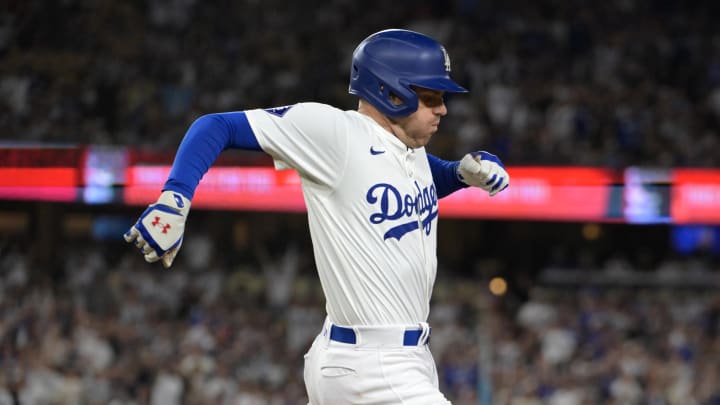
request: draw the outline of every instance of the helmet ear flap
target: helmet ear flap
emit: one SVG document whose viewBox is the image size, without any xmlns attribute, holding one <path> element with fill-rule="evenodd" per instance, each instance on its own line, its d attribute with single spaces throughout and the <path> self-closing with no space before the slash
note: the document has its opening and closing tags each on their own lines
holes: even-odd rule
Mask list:
<svg viewBox="0 0 720 405">
<path fill-rule="evenodd" d="M 362 98 L 368 102 L 385 115 L 393 118 L 397 118 L 408 115 L 414 112 L 417 108 L 418 103 L 417 96 L 410 88 L 397 81 L 393 83 L 387 80 L 380 79 L 376 73 L 370 71 L 362 66 L 358 66 L 353 64 L 349 89 L 350 93 Z M 393 102 L 392 97 L 393 95 L 401 101 L 400 103 Z M 386 73 L 385 77 L 392 77 Z"/>
<path fill-rule="evenodd" d="M 387 90 L 387 100 L 397 108 L 411 111 L 406 114 L 410 114 L 416 110 L 417 110 L 419 100 L 415 91 L 409 87 L 402 85 Z"/>
</svg>

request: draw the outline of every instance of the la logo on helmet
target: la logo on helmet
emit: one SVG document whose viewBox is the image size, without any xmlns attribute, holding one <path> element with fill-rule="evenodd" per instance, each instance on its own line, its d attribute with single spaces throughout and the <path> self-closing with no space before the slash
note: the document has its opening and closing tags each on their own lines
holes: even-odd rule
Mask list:
<svg viewBox="0 0 720 405">
<path fill-rule="evenodd" d="M 442 50 L 444 56 L 444 60 L 445 70 L 448 72 L 452 71 L 451 70 L 451 65 L 449 55 L 444 47 L 441 46 L 441 50 Z"/>
</svg>

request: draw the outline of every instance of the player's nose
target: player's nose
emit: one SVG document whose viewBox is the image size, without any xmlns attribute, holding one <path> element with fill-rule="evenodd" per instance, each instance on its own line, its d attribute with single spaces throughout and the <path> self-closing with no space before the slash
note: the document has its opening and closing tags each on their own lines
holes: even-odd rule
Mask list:
<svg viewBox="0 0 720 405">
<path fill-rule="evenodd" d="M 434 107 L 433 113 L 436 115 L 441 117 L 446 115 L 448 111 L 447 108 L 447 107 L 444 102 L 438 105 L 439 106 Z"/>
</svg>

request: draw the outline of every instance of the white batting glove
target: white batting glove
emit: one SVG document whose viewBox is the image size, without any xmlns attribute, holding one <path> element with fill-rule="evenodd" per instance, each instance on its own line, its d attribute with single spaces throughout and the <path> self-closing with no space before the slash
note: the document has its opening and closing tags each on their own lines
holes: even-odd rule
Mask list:
<svg viewBox="0 0 720 405">
<path fill-rule="evenodd" d="M 460 180 L 469 185 L 477 187 L 489 192 L 490 196 L 493 196 L 509 186 L 509 176 L 503 164 L 498 157 L 490 153 L 483 151 L 467 153 L 462 159 L 458 167 L 458 173 Z"/>
<path fill-rule="evenodd" d="M 142 252 L 146 261 L 150 263 L 160 260 L 165 268 L 170 268 L 182 244 L 185 223 L 191 204 L 189 200 L 177 192 L 164 190 L 155 204 L 151 204 L 142 214 L 138 220 L 124 235 L 124 239 L 129 243 L 134 242 L 135 246 Z"/>
</svg>

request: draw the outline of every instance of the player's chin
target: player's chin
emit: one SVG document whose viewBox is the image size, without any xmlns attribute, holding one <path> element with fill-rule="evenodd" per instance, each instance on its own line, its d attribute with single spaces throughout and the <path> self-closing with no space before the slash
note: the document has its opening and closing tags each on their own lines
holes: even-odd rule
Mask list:
<svg viewBox="0 0 720 405">
<path fill-rule="evenodd" d="M 414 148 L 418 148 L 426 146 L 429 142 L 432 136 L 432 134 L 428 134 L 430 135 L 420 138 L 413 139 L 415 143 Z"/>
<path fill-rule="evenodd" d="M 411 144 L 410 146 L 413 148 L 418 148 L 426 146 L 429 142 L 435 132 L 436 132 L 437 128 L 428 128 L 428 130 L 415 132 L 414 134 L 409 137 Z"/>
</svg>

